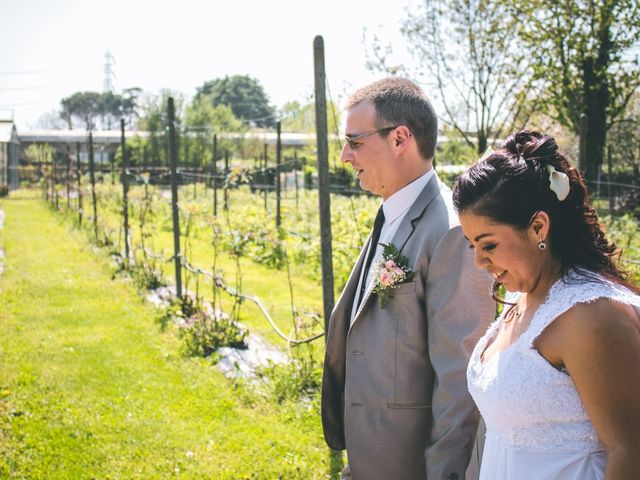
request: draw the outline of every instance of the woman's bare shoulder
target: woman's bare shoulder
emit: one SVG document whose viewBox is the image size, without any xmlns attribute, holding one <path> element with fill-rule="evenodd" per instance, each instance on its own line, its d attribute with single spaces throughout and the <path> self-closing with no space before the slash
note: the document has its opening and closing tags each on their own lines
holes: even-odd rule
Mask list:
<svg viewBox="0 0 640 480">
<path fill-rule="evenodd" d="M 567 340 L 571 340 L 569 348 L 572 344 L 576 347 L 593 345 L 594 341 L 600 345 L 620 342 L 635 341 L 640 345 L 640 314 L 636 307 L 608 298 L 600 298 L 590 302 L 578 303 L 558 317 L 553 323 L 555 333 Z"/>
</svg>

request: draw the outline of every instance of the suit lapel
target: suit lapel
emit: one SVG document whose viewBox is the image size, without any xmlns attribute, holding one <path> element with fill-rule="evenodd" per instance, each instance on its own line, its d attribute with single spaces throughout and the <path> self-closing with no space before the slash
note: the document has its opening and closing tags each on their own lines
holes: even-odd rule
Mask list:
<svg viewBox="0 0 640 480">
<path fill-rule="evenodd" d="M 350 323 L 353 304 L 358 286 L 365 254 L 371 240 L 371 236 L 370 234 L 361 251 L 358 259 L 352 270 L 341 295 L 338 299 L 332 313 L 331 317 L 336 319 L 340 318 L 346 320 L 347 325 Z"/>
<path fill-rule="evenodd" d="M 402 220 L 397 230 L 394 235 L 391 243 L 401 252 L 412 233 L 413 233 L 416 221 L 421 217 L 429 204 L 440 192 L 440 183 L 438 178 L 434 171 L 434 174 L 410 208 Z M 373 277 L 365 289 L 363 298 L 356 313 L 351 326 L 357 321 L 372 293 L 375 282 Z M 362 252 L 358 263 L 362 265 L 363 258 Z M 356 281 L 356 289 L 357 287 L 357 279 Z"/>
</svg>

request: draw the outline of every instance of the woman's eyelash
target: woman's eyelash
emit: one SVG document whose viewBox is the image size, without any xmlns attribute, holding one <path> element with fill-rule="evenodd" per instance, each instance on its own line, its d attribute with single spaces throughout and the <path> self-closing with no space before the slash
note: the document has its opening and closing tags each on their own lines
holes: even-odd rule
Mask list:
<svg viewBox="0 0 640 480">
<path fill-rule="evenodd" d="M 481 248 L 483 250 L 488 252 L 494 250 L 496 246 L 496 244 L 489 244 Z M 469 244 L 468 247 L 470 249 L 475 249 L 474 245 L 473 244 Z"/>
</svg>

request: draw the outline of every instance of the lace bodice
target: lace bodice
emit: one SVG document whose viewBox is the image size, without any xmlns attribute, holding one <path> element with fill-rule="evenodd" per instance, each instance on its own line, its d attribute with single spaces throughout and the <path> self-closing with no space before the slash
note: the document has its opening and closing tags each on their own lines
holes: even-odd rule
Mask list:
<svg viewBox="0 0 640 480">
<path fill-rule="evenodd" d="M 591 451 L 602 448 L 570 376 L 554 368 L 533 346 L 534 341 L 553 320 L 576 304 L 591 302 L 601 298 L 608 298 L 640 308 L 640 297 L 627 290 L 600 277 L 593 279 L 573 273 L 552 285 L 544 302 L 535 313 L 527 330 L 506 350 L 495 352 L 483 364 L 481 355 L 488 343 L 497 333 L 502 317 L 496 320 L 477 344 L 472 355 L 467 372 L 469 388 L 487 425 L 488 434 L 495 435 L 512 447 L 539 447 L 547 450 L 564 447 L 584 451 Z"/>
</svg>

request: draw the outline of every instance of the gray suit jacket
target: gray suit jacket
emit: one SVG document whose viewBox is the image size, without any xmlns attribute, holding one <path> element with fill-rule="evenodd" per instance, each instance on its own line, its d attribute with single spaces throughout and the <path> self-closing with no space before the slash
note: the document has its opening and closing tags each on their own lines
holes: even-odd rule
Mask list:
<svg viewBox="0 0 640 480">
<path fill-rule="evenodd" d="M 322 422 L 327 445 L 336 450 L 346 449 L 353 480 L 463 480 L 474 443 L 479 415 L 467 390 L 466 369 L 471 350 L 495 314 L 495 305 L 488 294 L 491 280 L 487 274 L 476 269 L 472 252 L 464 238 L 451 202 L 451 191 L 434 176 L 425 187 L 402 221 L 392 242 L 408 260 L 416 274 L 412 281 L 397 286 L 384 310 L 380 306 L 377 296 L 368 289 L 350 328 L 350 316 L 368 239 L 332 313 L 327 336 L 322 391 Z"/>
</svg>

